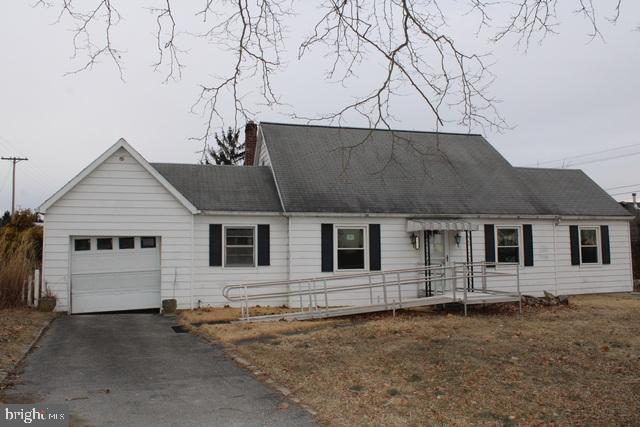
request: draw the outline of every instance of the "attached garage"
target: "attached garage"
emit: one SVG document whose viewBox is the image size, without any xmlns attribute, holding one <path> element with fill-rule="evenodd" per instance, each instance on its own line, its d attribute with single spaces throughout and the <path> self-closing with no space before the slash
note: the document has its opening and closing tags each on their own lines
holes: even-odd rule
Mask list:
<svg viewBox="0 0 640 427">
<path fill-rule="evenodd" d="M 192 292 L 194 215 L 201 212 L 122 138 L 39 207 L 39 211 L 44 217 L 43 258 L 42 276 L 44 286 L 57 297 L 56 310 L 72 313 L 87 313 L 160 308 L 164 299 L 177 299 L 181 308 L 192 307 Z"/>
<path fill-rule="evenodd" d="M 71 238 L 71 313 L 86 313 L 159 308 L 161 304 L 160 239 L 153 236 L 103 236 L 97 237 L 80 236 Z"/>
</svg>

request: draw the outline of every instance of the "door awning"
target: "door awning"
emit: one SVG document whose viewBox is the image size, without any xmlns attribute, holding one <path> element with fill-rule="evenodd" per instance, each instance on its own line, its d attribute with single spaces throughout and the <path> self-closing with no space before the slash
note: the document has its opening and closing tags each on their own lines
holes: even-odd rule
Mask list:
<svg viewBox="0 0 640 427">
<path fill-rule="evenodd" d="M 413 219 L 407 221 L 407 232 L 426 231 L 476 231 L 480 228 L 477 224 L 473 224 L 469 222 L 457 220 L 447 220 L 437 221 Z"/>
</svg>

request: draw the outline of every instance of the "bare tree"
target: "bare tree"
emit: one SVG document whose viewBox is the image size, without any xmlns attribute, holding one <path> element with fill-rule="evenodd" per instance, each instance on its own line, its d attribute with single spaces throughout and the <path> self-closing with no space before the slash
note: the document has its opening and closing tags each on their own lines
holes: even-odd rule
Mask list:
<svg viewBox="0 0 640 427">
<path fill-rule="evenodd" d="M 256 101 L 248 102 L 246 95 L 259 88 L 261 103 L 270 106 L 285 104 L 273 82 L 273 77 L 284 68 L 282 54 L 290 42 L 298 45 L 298 59 L 303 60 L 313 51 L 330 59 L 326 77 L 347 87 L 358 79 L 358 72 L 365 68 L 377 77 L 377 83 L 359 93 L 348 103 L 318 116 L 293 115 L 309 121 L 320 120 L 339 123 L 353 115 L 363 116 L 373 128 L 389 128 L 394 120 L 391 103 L 407 94 L 419 98 L 419 105 L 438 127 L 446 123 L 501 130 L 507 126 L 488 90 L 493 80 L 486 54 L 466 51 L 451 37 L 448 20 L 462 14 L 476 20 L 479 35 L 487 33 L 491 41 L 499 42 L 513 37 L 526 49 L 533 40 L 541 41 L 559 25 L 556 0 L 463 0 L 454 4 L 453 0 L 323 0 L 312 6 L 291 0 L 203 0 L 191 11 L 203 21 L 207 31 L 196 33 L 183 29 L 185 34 L 206 39 L 229 50 L 235 59 L 225 70 L 217 70 L 219 78 L 201 84 L 200 94 L 193 108 L 201 110 L 206 118 L 204 133 L 198 139 L 207 144 L 218 127 L 223 124 L 221 110 L 229 105 L 235 111 L 232 127 L 237 128 L 240 120 L 254 117 Z M 123 49 L 114 45 L 112 34 L 123 18 L 115 4 L 120 0 L 38 0 L 35 5 L 59 8 L 58 21 L 69 20 L 74 24 L 73 44 L 76 57 L 84 56 L 83 64 L 72 72 L 88 70 L 104 57 L 113 63 L 122 79 Z M 157 59 L 154 65 L 157 70 L 164 70 L 166 80 L 180 78 L 182 71 L 181 57 L 185 52 L 177 46 L 179 21 L 173 7 L 176 0 L 153 0 L 157 5 L 149 8 L 155 18 Z M 575 6 L 575 13 L 582 15 L 590 25 L 589 38 L 601 38 L 600 25 L 604 22 L 616 22 L 621 12 L 622 0 L 612 0 L 608 6 L 595 5 L 593 0 L 570 0 Z M 320 11 L 317 21 L 304 40 L 291 40 L 285 29 L 286 22 L 297 15 Z"/>
</svg>

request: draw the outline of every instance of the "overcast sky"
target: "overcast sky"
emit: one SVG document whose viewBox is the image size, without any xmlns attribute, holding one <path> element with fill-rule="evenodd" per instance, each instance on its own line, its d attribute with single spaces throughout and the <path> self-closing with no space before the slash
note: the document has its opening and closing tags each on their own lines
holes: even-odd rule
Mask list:
<svg viewBox="0 0 640 427">
<path fill-rule="evenodd" d="M 63 75 L 79 64 L 69 58 L 73 54 L 69 22 L 53 25 L 56 15 L 55 9 L 32 8 L 33 1 L 14 1 L 4 3 L 0 15 L 2 62 L 0 69 L 0 154 L 4 156 L 26 156 L 30 161 L 19 163 L 17 170 L 17 204 L 22 207 L 36 207 L 122 136 L 151 162 L 197 162 L 199 145 L 187 139 L 203 132 L 203 117 L 189 111 L 198 94 L 198 85 L 227 70 L 229 58 L 214 47 L 184 38 L 182 47 L 189 48 L 182 80 L 163 83 L 164 75 L 153 71 L 155 40 L 153 34 L 153 16 L 141 6 L 130 5 L 122 6 L 125 21 L 117 28 L 117 43 L 124 48 L 125 80 L 124 84 L 112 64 L 104 62 L 90 71 L 70 76 Z M 563 13 L 559 34 L 547 38 L 542 45 L 534 43 L 525 54 L 510 42 L 493 47 L 493 71 L 497 78 L 490 93 L 501 100 L 500 111 L 514 128 L 502 134 L 484 133 L 485 137 L 514 165 L 569 166 L 583 169 L 600 185 L 621 200 L 629 197 L 631 190 L 640 191 L 640 176 L 637 165 L 640 158 L 640 135 L 637 124 L 640 117 L 640 31 L 634 31 L 640 23 L 640 3 L 625 2 L 621 18 L 616 27 L 603 22 L 601 28 L 606 40 L 589 41 L 586 21 L 570 13 Z M 296 111 L 306 114 L 321 114 L 348 101 L 355 94 L 346 89 L 328 87 L 321 79 L 326 59 L 319 55 L 308 57 L 303 64 L 295 61 L 296 38 L 311 24 L 301 17 L 292 24 L 292 53 L 288 57 L 288 67 L 276 81 L 280 94 Z M 409 99 L 394 111 L 397 129 L 433 130 L 434 120 Z M 0 210 L 9 209 L 11 197 L 10 164 L 3 161 L 0 165 Z M 473 36 L 475 28 L 464 25 L 451 31 L 469 46 L 488 46 Z M 256 119 L 289 122 L 288 110 L 282 108 L 273 111 L 263 110 Z M 366 85 L 369 75 L 360 75 L 362 85 Z M 454 126 L 446 126 L 443 131 L 460 131 Z M 297 2 L 304 9 L 308 2 Z M 363 125 L 355 121 L 349 125 Z"/>
</svg>

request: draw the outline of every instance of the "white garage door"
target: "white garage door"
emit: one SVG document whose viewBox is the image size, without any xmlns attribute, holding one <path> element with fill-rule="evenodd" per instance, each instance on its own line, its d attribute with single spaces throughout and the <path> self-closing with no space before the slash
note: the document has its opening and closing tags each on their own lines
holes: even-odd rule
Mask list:
<svg viewBox="0 0 640 427">
<path fill-rule="evenodd" d="M 73 237 L 71 244 L 71 313 L 84 313 L 154 308 L 160 308 L 160 240 L 155 237 Z"/>
</svg>

